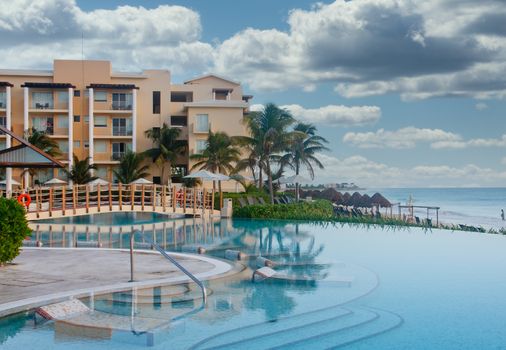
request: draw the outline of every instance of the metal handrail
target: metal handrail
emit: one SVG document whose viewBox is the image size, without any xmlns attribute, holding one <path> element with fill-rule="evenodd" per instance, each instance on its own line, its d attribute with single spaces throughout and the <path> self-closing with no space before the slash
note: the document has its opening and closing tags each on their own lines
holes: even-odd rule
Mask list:
<svg viewBox="0 0 506 350">
<path fill-rule="evenodd" d="M 137 230 L 132 233 L 133 236 L 136 232 L 144 236 L 142 237 L 149 243 L 164 257 L 172 263 L 187 276 L 201 288 L 203 301 L 203 305 L 207 303 L 207 291 L 203 283 L 189 271 L 180 264 L 173 258 L 169 255 L 168 255 L 164 249 L 152 240 L 147 236 L 143 235 L 143 233 Z"/>
</svg>

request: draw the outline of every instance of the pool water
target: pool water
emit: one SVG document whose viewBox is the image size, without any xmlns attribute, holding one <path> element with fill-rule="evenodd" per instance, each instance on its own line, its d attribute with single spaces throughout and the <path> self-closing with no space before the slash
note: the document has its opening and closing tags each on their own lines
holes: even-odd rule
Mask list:
<svg viewBox="0 0 506 350">
<path fill-rule="evenodd" d="M 209 224 L 196 222 L 178 237 L 179 226 L 169 225 L 165 233 L 154 230 L 154 236 L 169 249 L 178 250 L 203 244 L 211 255 L 223 257 L 225 248 L 238 249 L 252 256 L 266 256 L 279 264 L 280 279 L 251 282 L 252 261 L 237 275 L 207 282 L 210 293 L 205 309 L 201 310 L 198 289 L 193 285 L 154 288 L 145 290 L 125 291 L 83 300 L 95 309 L 95 324 L 100 324 L 106 316 L 125 322 L 126 331 L 91 333 L 49 322 L 35 326 L 30 314 L 15 315 L 0 321 L 0 349 L 25 349 L 37 344 L 37 349 L 137 349 L 152 345 L 154 349 L 325 349 L 338 347 L 348 349 L 506 349 L 506 277 L 506 236 L 437 230 L 427 231 L 416 228 L 397 230 L 351 225 L 329 225 L 275 221 L 234 220 Z M 84 324 L 87 320 L 77 319 L 69 323 Z M 144 332 L 147 328 L 153 330 L 151 339 Z M 186 242 L 174 244 L 173 240 L 186 238 Z M 157 326 L 145 326 L 148 319 Z"/>
<path fill-rule="evenodd" d="M 119 225 L 145 224 L 163 222 L 173 218 L 180 218 L 185 216 L 170 214 L 163 214 L 148 212 L 107 212 L 105 213 L 99 213 L 93 214 L 59 218 L 38 220 L 37 224 L 63 224 L 86 225 L 110 225 L 114 226 Z"/>
</svg>

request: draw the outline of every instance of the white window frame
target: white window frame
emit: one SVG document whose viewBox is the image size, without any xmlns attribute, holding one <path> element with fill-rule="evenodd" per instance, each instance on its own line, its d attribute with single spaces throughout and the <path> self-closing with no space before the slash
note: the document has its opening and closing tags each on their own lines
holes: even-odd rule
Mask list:
<svg viewBox="0 0 506 350">
<path fill-rule="evenodd" d="M 107 153 L 108 148 L 107 146 L 108 142 L 104 140 L 96 140 L 94 143 L 94 149 L 95 153 Z"/>
<path fill-rule="evenodd" d="M 108 120 L 107 122 L 108 117 L 106 116 L 95 116 L 94 119 L 94 127 L 106 128 L 108 125 Z M 105 123 L 100 123 L 103 122 Z"/>
<path fill-rule="evenodd" d="M 107 91 L 99 90 L 95 91 L 94 92 L 94 102 L 107 102 L 108 98 L 108 94 Z"/>
</svg>

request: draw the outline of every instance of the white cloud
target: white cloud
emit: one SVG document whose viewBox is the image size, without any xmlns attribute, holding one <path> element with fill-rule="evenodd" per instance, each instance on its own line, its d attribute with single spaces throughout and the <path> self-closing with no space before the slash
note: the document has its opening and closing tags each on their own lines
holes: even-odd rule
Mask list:
<svg viewBox="0 0 506 350">
<path fill-rule="evenodd" d="M 3 59 L 2 66 L 6 68 L 48 68 L 52 63 L 53 58 L 81 59 L 81 35 L 84 35 L 84 53 L 86 58 L 95 59 L 108 59 L 113 61 L 115 69 L 128 70 L 157 67 L 170 69 L 176 73 L 191 71 L 201 72 L 211 65 L 214 53 L 213 45 L 199 41 L 202 30 L 199 13 L 185 7 L 163 5 L 150 9 L 139 6 L 120 6 L 114 9 L 98 9 L 91 11 L 84 11 L 72 0 L 12 0 L 2 6 L 0 14 L 0 54 Z"/>
<path fill-rule="evenodd" d="M 358 132 L 349 132 L 344 135 L 343 142 L 347 143 L 360 148 L 394 148 L 398 149 L 411 148 L 415 147 L 417 143 L 453 142 L 458 142 L 462 139 L 459 135 L 439 129 L 424 129 L 412 127 L 407 127 L 393 131 L 389 131 L 382 129 L 380 129 L 374 132 L 366 132 L 362 133 Z"/>
<path fill-rule="evenodd" d="M 505 165 L 506 165 L 506 157 L 503 157 L 501 161 L 502 164 Z"/>
<path fill-rule="evenodd" d="M 457 149 L 485 147 L 506 147 L 506 133 L 499 138 L 479 138 L 464 140 L 461 135 L 439 129 L 418 128 L 412 127 L 407 127 L 392 131 L 381 129 L 374 132 L 349 132 L 344 135 L 343 142 L 351 144 L 353 146 L 361 148 L 386 148 L 403 149 L 414 148 L 417 144 L 424 143 L 429 144 L 431 148 L 438 149 Z"/>
<path fill-rule="evenodd" d="M 506 171 L 498 171 L 488 168 L 469 164 L 459 167 L 453 167 L 445 165 L 420 165 L 408 168 L 401 168 L 374 161 L 361 156 L 353 156 L 341 159 L 325 154 L 320 154 L 320 159 L 325 166 L 324 170 L 317 171 L 315 181 L 316 183 L 337 182 L 354 182 L 362 186 L 371 187 L 405 187 L 422 186 L 441 187 L 446 186 L 450 187 L 457 186 L 502 186 L 506 180 Z"/>
<path fill-rule="evenodd" d="M 478 111 L 484 110 L 488 108 L 488 105 L 486 103 L 480 102 L 475 105 L 476 110 L 480 110 Z"/>
<path fill-rule="evenodd" d="M 359 126 L 376 123 L 381 118 L 381 109 L 376 106 L 356 106 L 330 105 L 312 109 L 305 108 L 297 104 L 293 104 L 291 105 L 282 105 L 278 107 L 288 110 L 298 121 L 304 122 L 327 125 L 327 126 L 340 127 Z M 250 106 L 250 111 L 258 111 L 262 110 L 263 106 L 262 104 L 255 104 Z"/>
</svg>

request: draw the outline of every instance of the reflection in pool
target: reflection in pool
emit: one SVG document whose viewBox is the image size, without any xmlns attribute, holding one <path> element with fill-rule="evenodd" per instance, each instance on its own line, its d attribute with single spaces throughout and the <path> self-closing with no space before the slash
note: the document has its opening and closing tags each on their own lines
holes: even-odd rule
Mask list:
<svg viewBox="0 0 506 350">
<path fill-rule="evenodd" d="M 186 219 L 168 222 L 165 226 L 143 225 L 144 233 L 152 236 L 168 250 L 191 250 L 198 246 L 206 247 L 208 254 L 223 258 L 226 249 L 237 249 L 252 257 L 240 273 L 207 283 L 211 293 L 205 310 L 190 314 L 199 304 L 198 292 L 193 285 L 170 286 L 102 295 L 85 301 L 94 307 L 95 313 L 61 323 L 45 323 L 34 327 L 32 318 L 16 316 L 0 322 L 0 340 L 2 349 L 22 349 L 37 341 L 37 348 L 66 349 L 135 349 L 152 342 L 155 349 L 238 349 L 284 348 L 289 349 L 322 349 L 340 346 L 351 349 L 466 349 L 503 348 L 506 343 L 506 314 L 501 311 L 506 309 L 506 280 L 501 277 L 506 269 L 506 237 L 463 232 L 410 230 L 387 230 L 350 225 L 324 225 L 313 223 L 292 223 L 284 221 L 257 221 L 241 220 L 208 222 Z M 63 234 L 55 224 L 49 231 L 41 226 L 38 233 L 40 241 L 57 246 L 76 240 L 100 240 L 114 247 L 126 247 L 128 228 L 116 233 L 115 228 L 102 228 L 101 232 L 66 226 Z M 251 277 L 254 259 L 258 254 L 277 262 L 277 272 L 286 278 L 253 283 Z M 115 323 L 116 331 L 102 331 L 108 323 Z M 92 333 L 85 325 L 104 326 Z M 153 331 L 152 339 L 146 335 L 145 331 Z M 176 322 L 170 320 L 187 314 Z"/>
</svg>

